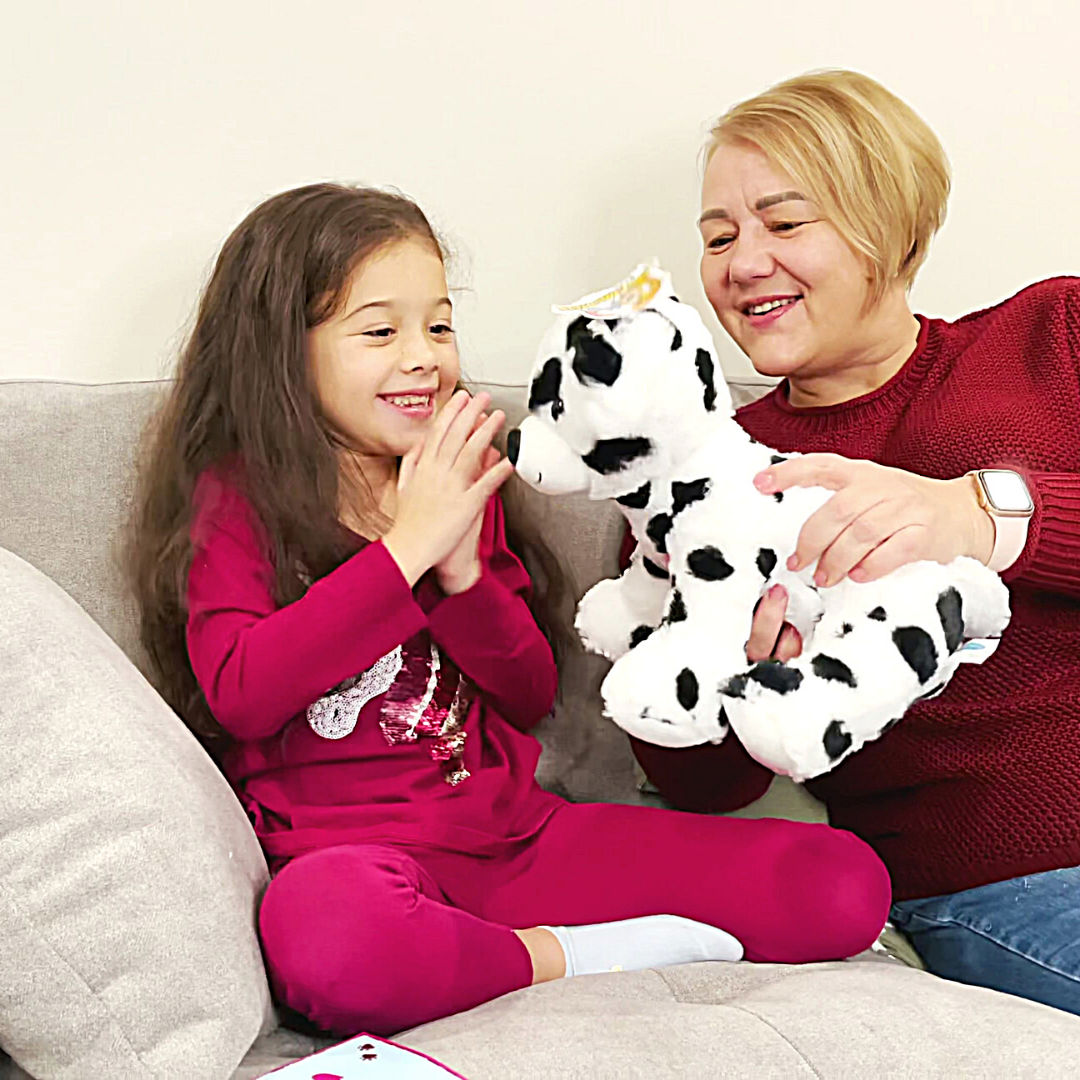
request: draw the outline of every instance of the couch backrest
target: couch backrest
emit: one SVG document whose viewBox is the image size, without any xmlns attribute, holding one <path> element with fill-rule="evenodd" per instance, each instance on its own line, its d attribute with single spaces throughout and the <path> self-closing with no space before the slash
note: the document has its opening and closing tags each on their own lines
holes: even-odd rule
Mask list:
<svg viewBox="0 0 1080 1080">
<path fill-rule="evenodd" d="M 123 580 L 121 538 L 130 509 L 141 433 L 169 385 L 163 381 L 87 385 L 40 381 L 0 381 L 0 545 L 27 560 L 65 589 L 149 676 L 146 658 L 139 644 L 135 606 Z M 627 741 L 610 723 L 600 720 L 597 687 L 607 664 L 576 649 L 562 666 L 563 713 L 543 736 L 548 751 L 540 771 L 549 784 L 579 798 L 603 798 L 621 801 L 635 797 Z M 576 598 L 601 577 L 615 575 L 623 520 L 613 504 L 595 504 L 583 498 L 551 499 L 512 480 L 525 528 L 541 538 L 557 556 L 572 582 Z M 527 392 L 524 385 L 477 384 L 492 393 L 494 406 L 506 410 L 510 426 L 522 419 Z M 749 379 L 730 383 L 736 405 L 751 400 L 769 387 L 765 380 Z"/>
<path fill-rule="evenodd" d="M 0 544 L 34 565 L 66 590 L 144 671 L 146 664 L 138 642 L 134 604 L 124 586 L 119 561 L 120 534 L 130 509 L 137 449 L 141 430 L 163 394 L 165 382 L 138 382 L 91 385 L 28 381 L 0 383 Z"/>
</svg>

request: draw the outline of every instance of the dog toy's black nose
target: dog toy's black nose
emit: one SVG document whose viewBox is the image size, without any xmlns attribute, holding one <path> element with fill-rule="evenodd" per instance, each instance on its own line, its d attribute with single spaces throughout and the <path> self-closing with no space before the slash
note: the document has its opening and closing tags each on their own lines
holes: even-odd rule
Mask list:
<svg viewBox="0 0 1080 1080">
<path fill-rule="evenodd" d="M 507 455 L 511 463 L 516 465 L 520 449 L 520 429 L 514 429 L 508 433 L 506 442 L 507 448 Z"/>
</svg>

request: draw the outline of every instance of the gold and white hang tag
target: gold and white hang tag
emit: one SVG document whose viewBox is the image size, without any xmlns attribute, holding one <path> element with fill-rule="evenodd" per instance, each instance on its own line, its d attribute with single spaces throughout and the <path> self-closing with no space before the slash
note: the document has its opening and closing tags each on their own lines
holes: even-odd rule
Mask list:
<svg viewBox="0 0 1080 1080">
<path fill-rule="evenodd" d="M 628 276 L 613 287 L 586 295 L 574 303 L 567 305 L 553 305 L 552 311 L 557 314 L 580 314 L 595 318 L 621 318 L 644 309 L 662 290 L 667 293 L 671 293 L 670 276 L 658 267 L 657 260 L 639 265 Z"/>
</svg>

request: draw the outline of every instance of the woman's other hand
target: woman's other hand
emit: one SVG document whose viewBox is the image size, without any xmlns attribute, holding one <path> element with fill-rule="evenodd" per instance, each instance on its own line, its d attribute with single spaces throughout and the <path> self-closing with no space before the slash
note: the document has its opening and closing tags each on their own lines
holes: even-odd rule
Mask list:
<svg viewBox="0 0 1080 1080">
<path fill-rule="evenodd" d="M 773 659 L 787 661 L 798 656 L 802 649 L 802 640 L 797 630 L 784 620 L 789 596 L 782 585 L 773 585 L 762 597 L 755 609 L 749 638 L 746 645 L 747 658 L 752 662 Z"/>
</svg>

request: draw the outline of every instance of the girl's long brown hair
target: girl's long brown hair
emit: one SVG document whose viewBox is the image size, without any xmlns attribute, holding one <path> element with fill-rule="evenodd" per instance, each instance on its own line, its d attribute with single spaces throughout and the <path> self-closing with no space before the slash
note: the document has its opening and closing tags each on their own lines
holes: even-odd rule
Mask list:
<svg viewBox="0 0 1080 1080">
<path fill-rule="evenodd" d="M 306 333 L 336 312 L 354 269 L 389 244 L 417 238 L 443 254 L 430 223 L 416 204 L 397 193 L 339 184 L 315 184 L 273 196 L 250 213 L 225 242 L 199 304 L 195 325 L 183 350 L 168 397 L 148 428 L 125 562 L 139 607 L 141 638 L 163 696 L 214 753 L 228 741 L 211 714 L 190 665 L 185 642 L 187 577 L 190 565 L 192 502 L 197 480 L 206 468 L 231 461 L 242 465 L 229 473 L 259 517 L 275 571 L 274 596 L 281 607 L 301 597 L 309 583 L 331 572 L 355 551 L 339 522 L 339 467 L 333 432 L 323 416 L 309 378 L 305 347 Z M 521 537 L 511 519 L 515 500 L 507 500 L 508 539 L 539 579 L 532 606 L 542 628 L 551 636 L 547 605 L 562 601 L 566 583 L 558 565 L 544 545 Z"/>
</svg>

